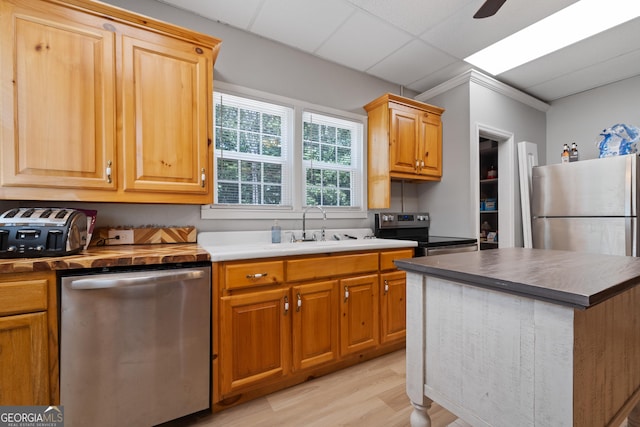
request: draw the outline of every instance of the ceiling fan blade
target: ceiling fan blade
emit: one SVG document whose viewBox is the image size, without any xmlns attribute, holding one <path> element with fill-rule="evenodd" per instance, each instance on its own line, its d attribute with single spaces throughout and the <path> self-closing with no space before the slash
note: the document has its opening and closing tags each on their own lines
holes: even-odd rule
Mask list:
<svg viewBox="0 0 640 427">
<path fill-rule="evenodd" d="M 473 17 L 477 19 L 489 17 L 494 15 L 502 6 L 507 0 L 486 0 L 484 4 L 480 8 Z"/>
</svg>

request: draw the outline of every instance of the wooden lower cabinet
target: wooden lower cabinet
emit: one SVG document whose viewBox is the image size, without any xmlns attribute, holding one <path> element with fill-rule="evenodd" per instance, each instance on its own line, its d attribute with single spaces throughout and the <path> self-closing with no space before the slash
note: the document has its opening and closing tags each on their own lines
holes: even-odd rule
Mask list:
<svg viewBox="0 0 640 427">
<path fill-rule="evenodd" d="M 345 355 L 376 347 L 379 342 L 378 335 L 378 274 L 340 280 L 340 285 L 343 295 L 341 307 L 340 327 L 341 335 L 341 354 Z"/>
<path fill-rule="evenodd" d="M 355 364 L 404 347 L 405 313 L 405 275 L 394 268 L 393 259 L 412 257 L 413 249 L 401 249 L 244 260 L 214 263 L 213 320 L 213 380 L 212 409 L 218 411 L 275 391 Z"/>
<path fill-rule="evenodd" d="M 336 360 L 338 356 L 338 284 L 337 280 L 333 280 L 296 286 L 292 287 L 294 307 L 292 314 L 293 322 L 293 366 L 294 372 Z"/>
<path fill-rule="evenodd" d="M 59 400 L 58 384 L 57 331 L 56 278 L 55 272 L 41 273 L 0 274 L 0 406 L 11 405 L 45 405 L 58 404 Z"/>
<path fill-rule="evenodd" d="M 222 320 L 221 329 L 221 366 L 219 375 L 221 379 L 223 396 L 239 390 L 243 390 L 264 381 L 284 377 L 290 371 L 290 306 L 288 289 L 278 289 L 221 297 Z"/>
<path fill-rule="evenodd" d="M 380 339 L 382 344 L 406 338 L 406 273 L 402 270 L 380 274 L 380 313 L 381 335 Z"/>
</svg>

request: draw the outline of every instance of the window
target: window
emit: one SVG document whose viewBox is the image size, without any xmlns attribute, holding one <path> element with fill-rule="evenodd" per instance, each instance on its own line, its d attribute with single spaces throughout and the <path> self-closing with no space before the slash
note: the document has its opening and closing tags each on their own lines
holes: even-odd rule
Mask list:
<svg viewBox="0 0 640 427">
<path fill-rule="evenodd" d="M 293 109 L 225 94 L 216 93 L 214 97 L 215 101 L 215 124 L 216 180 L 215 203 L 237 205 L 289 205 L 291 193 L 288 176 L 288 149 L 290 137 L 288 129 Z"/>
<path fill-rule="evenodd" d="M 358 194 L 360 183 L 359 150 L 358 145 L 362 140 L 362 125 L 351 121 L 338 119 L 327 116 L 305 112 L 303 116 L 303 164 L 305 179 L 304 191 L 305 199 L 305 205 L 337 206 L 346 207 L 358 206 L 359 200 L 353 196 Z"/>
<path fill-rule="evenodd" d="M 366 218 L 363 186 L 363 123 L 366 117 L 246 89 L 219 82 L 214 93 L 214 161 L 215 173 L 214 204 L 202 207 L 202 218 L 241 219 L 297 218 L 306 206 L 319 205 L 333 213 L 333 218 Z"/>
</svg>

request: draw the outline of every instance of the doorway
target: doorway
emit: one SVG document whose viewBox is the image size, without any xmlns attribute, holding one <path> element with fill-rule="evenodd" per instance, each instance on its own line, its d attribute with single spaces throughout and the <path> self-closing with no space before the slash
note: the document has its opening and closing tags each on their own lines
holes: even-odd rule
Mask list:
<svg viewBox="0 0 640 427">
<path fill-rule="evenodd" d="M 516 190 L 515 146 L 513 133 L 482 124 L 476 124 L 476 132 L 471 144 L 471 183 L 473 202 L 475 217 L 474 222 L 480 249 L 488 249 L 510 247 L 515 247 L 515 212 Z"/>
</svg>

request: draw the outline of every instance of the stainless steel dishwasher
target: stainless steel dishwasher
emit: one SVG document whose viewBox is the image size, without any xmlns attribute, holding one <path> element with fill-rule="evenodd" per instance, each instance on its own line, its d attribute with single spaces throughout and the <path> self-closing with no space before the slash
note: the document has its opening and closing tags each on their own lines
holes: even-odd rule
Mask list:
<svg viewBox="0 0 640 427">
<path fill-rule="evenodd" d="M 147 266 L 142 270 L 100 269 L 89 274 L 65 275 L 60 278 L 60 382 L 61 404 L 64 408 L 65 427 L 104 426 L 151 426 L 209 408 L 210 404 L 211 267 L 200 263 L 191 265 Z"/>
</svg>

